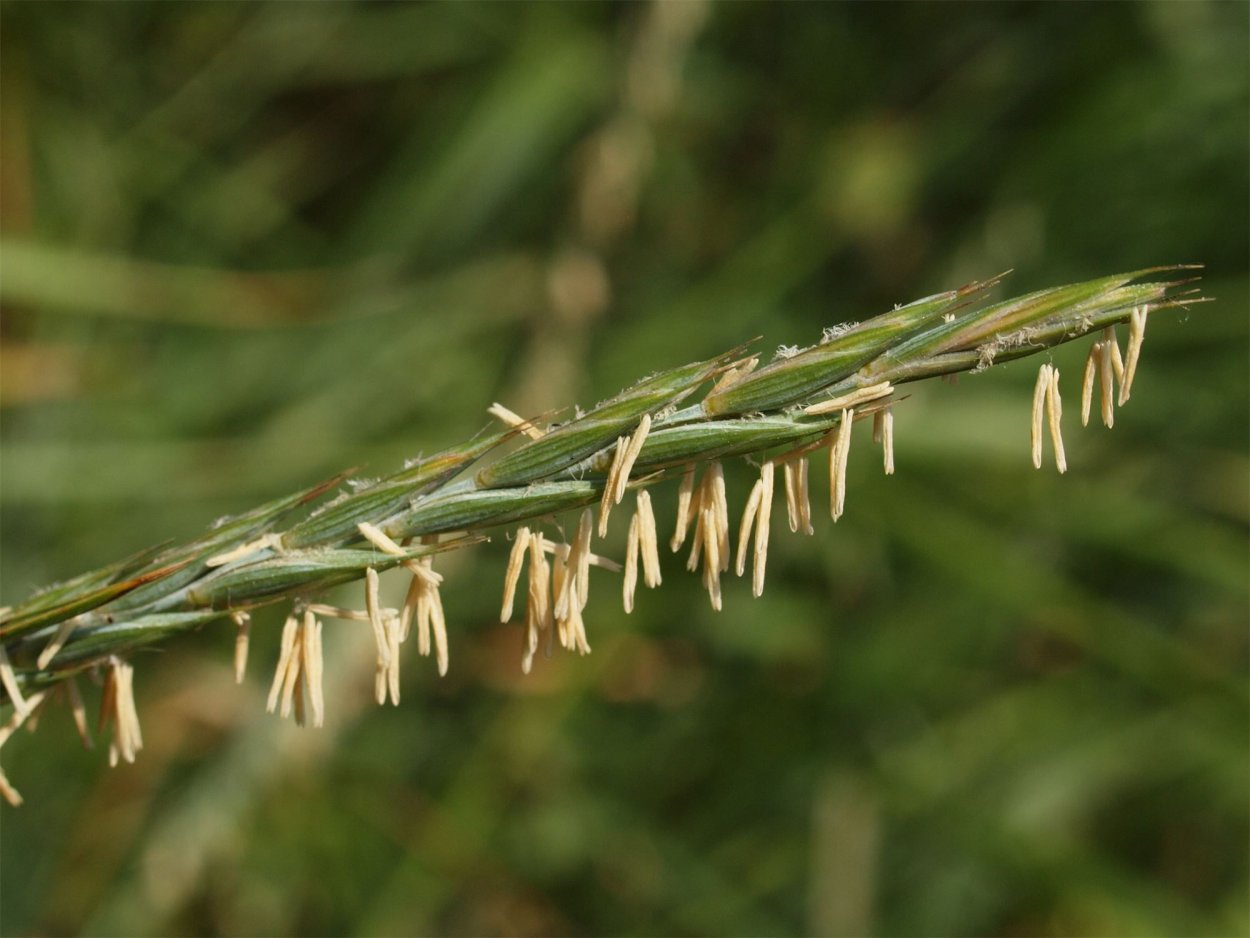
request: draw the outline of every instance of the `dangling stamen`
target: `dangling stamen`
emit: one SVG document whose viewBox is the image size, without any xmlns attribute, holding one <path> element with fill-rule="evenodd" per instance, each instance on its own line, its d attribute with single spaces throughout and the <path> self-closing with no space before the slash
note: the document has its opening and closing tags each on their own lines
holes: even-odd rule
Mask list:
<svg viewBox="0 0 1250 938">
<path fill-rule="evenodd" d="M 635 593 L 638 577 L 638 557 L 641 548 L 640 537 L 640 525 L 639 516 L 637 511 L 631 519 L 628 531 L 622 589 L 624 611 L 628 614 L 633 611 Z"/>
<path fill-rule="evenodd" d="M 723 467 L 719 461 L 713 461 L 708 468 L 705 478 L 705 483 L 708 487 L 707 497 L 701 499 L 701 503 L 711 506 L 717 545 L 717 571 L 728 571 L 730 559 L 728 510 Z"/>
<path fill-rule="evenodd" d="M 583 607 L 575 596 L 569 607 L 569 618 L 566 626 L 570 643 L 570 648 L 575 650 L 581 655 L 591 654 L 591 648 L 588 643 L 582 612 Z"/>
<path fill-rule="evenodd" d="M 137 752 L 144 748 L 133 693 L 133 667 L 114 656 L 110 656 L 101 704 L 101 731 L 111 724 L 113 728 L 113 738 L 109 750 L 109 766 L 116 766 L 121 759 L 133 764 Z"/>
<path fill-rule="evenodd" d="M 658 537 L 656 522 L 649 493 L 644 489 L 637 492 L 636 503 L 636 515 L 640 520 L 639 539 L 644 583 L 649 588 L 657 588 L 662 582 L 659 558 Z"/>
<path fill-rule="evenodd" d="M 1032 459 L 1034 467 L 1040 469 L 1042 464 L 1043 428 L 1044 410 L 1046 393 L 1049 386 L 1051 365 L 1047 363 L 1040 366 L 1034 391 L 1030 437 L 1031 441 Z"/>
<path fill-rule="evenodd" d="M 26 721 L 36 714 L 47 695 L 47 691 L 39 691 L 26 698 L 27 709 L 20 711 L 15 709 L 9 720 L 0 729 L 0 747 L 4 744 Z M 14 807 L 20 806 L 23 802 L 21 795 L 9 782 L 1 769 L 0 771 L 0 795 Z M 102 711 L 102 722 L 105 715 Z"/>
<path fill-rule="evenodd" d="M 723 468 L 718 461 L 713 461 L 704 476 L 695 498 L 698 508 L 692 550 L 687 566 L 693 572 L 702 556 L 704 575 L 703 580 L 712 600 L 713 608 L 720 609 L 720 598 L 719 573 L 729 568 L 730 554 L 727 501 L 725 492 Z"/>
<path fill-rule="evenodd" d="M 738 577 L 744 576 L 748 543 L 755 520 L 760 508 L 763 490 L 763 484 L 761 480 L 757 480 L 752 489 L 745 507 L 740 527 L 737 545 L 735 573 Z"/>
<path fill-rule="evenodd" d="M 814 535 L 814 530 L 811 519 L 809 480 L 809 463 L 806 455 L 798 458 L 798 501 L 800 510 L 801 532 L 806 535 Z"/>
<path fill-rule="evenodd" d="M 29 715 L 30 707 L 22 694 L 16 679 L 16 675 L 11 665 L 3 645 L 0 643 L 0 681 L 8 695 L 15 711 L 24 719 Z"/>
<path fill-rule="evenodd" d="M 682 547 L 689 530 L 692 513 L 692 502 L 695 478 L 695 464 L 690 464 L 684 470 L 678 491 L 677 518 L 675 531 L 670 543 L 671 551 L 676 552 Z"/>
<path fill-rule="evenodd" d="M 854 415 L 854 408 L 842 410 L 838 431 L 834 444 L 830 448 L 830 467 L 831 513 L 832 519 L 836 522 L 844 512 L 846 485 L 846 474 Z"/>
<path fill-rule="evenodd" d="M 1101 342 L 1100 347 L 1101 413 L 1104 425 L 1111 429 L 1114 424 L 1114 405 L 1115 401 L 1114 370 L 1111 352 L 1106 342 Z"/>
<path fill-rule="evenodd" d="M 726 370 L 715 383 L 710 391 L 709 396 L 715 395 L 728 388 L 742 378 L 752 373 L 759 364 L 759 359 L 756 355 L 745 360 Z"/>
<path fill-rule="evenodd" d="M 510 554 L 505 575 L 503 601 L 500 621 L 506 623 L 511 619 L 513 609 L 516 587 L 518 583 L 525 556 L 529 546 L 530 532 L 528 526 L 522 526 L 517 531 Z"/>
<path fill-rule="evenodd" d="M 236 609 L 230 616 L 237 628 L 235 640 L 233 661 L 236 683 L 243 684 L 248 656 L 251 618 L 248 612 Z"/>
<path fill-rule="evenodd" d="M 1062 405 L 1059 388 L 1059 369 L 1052 367 L 1051 377 L 1046 394 L 1046 404 L 1049 428 L 1057 469 L 1061 474 L 1066 472 L 1066 459 L 1062 437 L 1060 424 L 1062 413 Z"/>
<path fill-rule="evenodd" d="M 388 609 L 383 616 L 383 626 L 388 646 L 388 661 L 385 665 L 379 660 L 375 676 L 375 700 L 380 705 L 384 705 L 389 694 L 393 706 L 400 703 L 400 659 L 399 648 L 402 628 L 399 618 Z"/>
<path fill-rule="evenodd" d="M 304 686 L 302 679 L 303 646 L 304 634 L 301 623 L 297 615 L 292 615 L 287 621 L 293 632 L 287 664 L 281 691 L 281 705 L 279 710 L 280 716 L 285 719 L 294 713 L 296 725 L 303 726 L 304 696 Z M 284 650 L 286 645 L 284 634 Z"/>
<path fill-rule="evenodd" d="M 379 595 L 379 577 L 377 571 L 371 567 L 366 569 L 366 582 L 365 601 L 370 623 L 373 629 L 377 651 L 378 670 L 384 670 L 389 664 L 389 642 L 386 635 Z"/>
<path fill-rule="evenodd" d="M 1104 343 L 1111 355 L 1113 371 L 1117 382 L 1122 388 L 1124 379 L 1124 365 L 1115 331 L 1114 326 L 1108 326 L 1103 329 Z"/>
<path fill-rule="evenodd" d="M 788 513 L 791 530 L 808 535 L 815 534 L 811 522 L 809 487 L 809 468 L 806 456 L 800 455 L 792 455 L 784 461 Z"/>
<path fill-rule="evenodd" d="M 2 797 L 13 807 L 20 807 L 24 802 L 23 798 L 16 788 L 14 788 L 7 778 L 2 769 L 0 769 L 0 797 Z"/>
<path fill-rule="evenodd" d="M 614 495 L 614 502 L 619 505 L 622 500 L 629 480 L 629 476 L 648 435 L 651 424 L 651 418 L 649 414 L 643 414 L 637 427 L 631 436 L 620 466 L 615 482 Z"/>
<path fill-rule="evenodd" d="M 79 623 L 78 617 L 76 616 L 60 623 L 57 631 L 41 652 L 37 660 L 37 665 L 40 670 L 46 669 L 56 655 L 61 649 Z"/>
<path fill-rule="evenodd" d="M 570 650 L 571 646 L 567 630 L 568 616 L 568 608 L 570 603 L 569 590 L 569 575 L 568 564 L 569 546 L 565 544 L 557 544 L 552 556 L 551 571 L 551 594 L 553 601 L 552 610 L 558 638 L 562 647 Z"/>
<path fill-rule="evenodd" d="M 322 624 L 309 609 L 305 609 L 303 617 L 301 640 L 300 644 L 302 653 L 302 679 L 307 688 L 314 726 L 319 727 L 324 725 L 323 661 Z M 397 667 L 398 658 L 394 660 Z"/>
<path fill-rule="evenodd" d="M 528 589 L 526 627 L 526 638 L 522 661 L 522 671 L 528 675 L 539 641 L 539 633 L 552 628 L 549 587 L 551 571 L 545 556 L 542 536 L 535 534 L 530 537 L 529 542 L 530 555 Z"/>
<path fill-rule="evenodd" d="M 449 666 L 449 653 L 448 636 L 444 611 L 440 594 L 437 589 L 431 589 L 429 595 L 430 620 L 433 633 L 438 674 L 445 677 Z"/>
<path fill-rule="evenodd" d="M 1124 370 L 1124 374 L 1121 385 L 1118 403 L 1122 406 L 1128 401 L 1144 338 L 1148 310 L 1147 306 L 1135 307 L 1130 316 L 1129 327 L 1129 335 Z"/>
<path fill-rule="evenodd" d="M 791 532 L 797 532 L 800 524 L 800 510 L 798 506 L 797 493 L 796 469 L 793 458 L 785 458 L 782 463 L 788 522 Z"/>
<path fill-rule="evenodd" d="M 628 437 L 619 437 L 616 442 L 611 463 L 605 481 L 599 504 L 599 516 L 598 533 L 601 538 L 606 537 L 611 509 L 616 502 L 615 495 L 617 484 L 626 455 L 628 444 Z"/>
<path fill-rule="evenodd" d="M 810 415 L 818 415 L 836 412 L 887 396 L 894 391 L 891 383 L 887 381 L 881 383 L 857 389 L 847 394 L 806 407 L 804 413 Z"/>
<path fill-rule="evenodd" d="M 581 515 L 570 554 L 569 564 L 575 578 L 575 594 L 580 608 L 584 608 L 588 601 L 589 571 L 591 556 L 590 547 L 593 523 L 591 510 L 587 507 Z"/>
<path fill-rule="evenodd" d="M 714 507 L 706 504 L 701 510 L 701 526 L 703 537 L 703 584 L 708 591 L 713 610 L 721 611 L 721 594 L 719 576 L 721 565 L 721 557 L 719 551 L 720 541 Z"/>
<path fill-rule="evenodd" d="M 774 462 L 766 461 L 761 467 L 760 480 L 762 487 L 759 513 L 756 519 L 753 562 L 753 595 L 758 598 L 762 595 L 765 579 L 765 573 L 774 489 Z"/>
<path fill-rule="evenodd" d="M 295 653 L 298 621 L 295 615 L 291 613 L 285 621 L 281 640 L 279 659 L 275 669 L 274 677 L 268 697 L 266 706 L 267 712 L 272 713 L 276 711 Z"/>
<path fill-rule="evenodd" d="M 883 430 L 882 434 L 884 469 L 885 475 L 893 475 L 895 471 L 893 425 L 893 418 L 892 409 L 887 407 L 883 413 Z"/>
<path fill-rule="evenodd" d="M 423 578 L 432 586 L 439 586 L 444 578 L 432 570 L 432 560 L 431 556 L 411 557 L 406 550 L 375 526 L 366 522 L 357 523 L 358 532 L 374 546 L 390 556 L 405 558 L 402 565 L 411 572 Z M 423 544 L 437 544 L 437 536 L 423 538 Z"/>
<path fill-rule="evenodd" d="M 519 430 L 532 439 L 540 439 L 545 435 L 545 431 L 535 426 L 532 421 L 521 417 L 502 404 L 495 402 L 487 410 L 488 414 L 492 415 L 508 426 Z"/>
<path fill-rule="evenodd" d="M 225 565 L 250 555 L 266 549 L 277 549 L 281 544 L 281 535 L 270 533 L 256 539 L 237 546 L 231 550 L 212 556 L 204 562 L 206 566 L 211 568 Z"/>
<path fill-rule="evenodd" d="M 1085 363 L 1082 381 L 1081 402 L 1081 423 L 1084 428 L 1088 424 L 1092 403 L 1092 395 L 1095 378 L 1101 358 L 1100 343 L 1095 342 L 1091 347 Z"/>
</svg>

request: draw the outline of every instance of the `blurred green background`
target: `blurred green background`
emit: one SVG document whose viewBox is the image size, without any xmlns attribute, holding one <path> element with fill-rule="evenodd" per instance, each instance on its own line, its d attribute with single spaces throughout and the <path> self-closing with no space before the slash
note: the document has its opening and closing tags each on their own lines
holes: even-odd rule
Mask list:
<svg viewBox="0 0 1250 938">
<path fill-rule="evenodd" d="M 303 731 L 263 714 L 281 613 L 258 618 L 248 683 L 232 685 L 229 626 L 214 627 L 135 659 L 146 748 L 136 765 L 109 771 L 103 753 L 82 751 L 63 707 L 5 747 L 5 769 L 28 803 L 2 814 L 0 928 L 5 934 L 535 934 L 1224 935 L 1248 933 L 1249 304 L 1248 7 L 1245 3 L 1063 4 L 7 4 L 0 6 L 1 602 L 353 466 L 378 472 L 476 433 L 494 399 L 527 413 L 604 398 L 637 377 L 764 335 L 761 347 L 814 341 L 821 328 L 1013 267 L 1012 293 L 1159 263 L 1203 261 L 1209 305 L 1153 317 L 1134 393 L 1113 429 L 1078 429 L 1074 393 L 1086 342 L 1055 352 L 1069 395 L 1067 476 L 1029 467 L 1027 419 L 1035 362 L 919 387 L 897 412 L 898 476 L 884 478 L 865 435 L 852 453 L 847 516 L 806 538 L 775 530 L 766 597 L 734 580 L 721 615 L 670 554 L 663 585 L 626 618 L 614 576 L 599 577 L 587 613 L 593 656 L 556 656 L 519 675 L 520 629 L 497 624 L 504 541 L 440 560 L 453 644 L 447 679 L 409 649 L 400 708 L 373 708 L 371 638 L 351 622 L 328 625 L 328 727 Z M 750 479 L 740 465 L 727 471 L 731 505 L 742 505 Z M 656 495 L 663 526 L 671 525 L 672 486 Z M 622 551 L 620 519 L 603 551 Z"/>
</svg>

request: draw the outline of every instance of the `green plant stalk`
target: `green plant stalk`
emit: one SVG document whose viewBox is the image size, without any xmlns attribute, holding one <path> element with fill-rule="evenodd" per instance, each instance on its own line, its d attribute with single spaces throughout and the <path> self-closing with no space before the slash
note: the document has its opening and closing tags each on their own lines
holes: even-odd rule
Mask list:
<svg viewBox="0 0 1250 938">
<path fill-rule="evenodd" d="M 999 303 L 975 305 L 998 278 L 927 298 L 831 334 L 824 342 L 749 372 L 741 349 L 653 375 L 591 410 L 491 459 L 520 430 L 508 429 L 411 463 L 399 472 L 326 500 L 350 472 L 217 525 L 202 537 L 175 548 L 155 549 L 48 589 L 0 614 L 0 640 L 22 693 L 57 685 L 74 674 L 146 645 L 265 604 L 293 597 L 306 601 L 328 587 L 478 541 L 488 530 L 591 505 L 601 499 L 615 451 L 645 416 L 653 422 L 634 463 L 630 487 L 648 486 L 683 468 L 733 456 L 774 459 L 830 437 L 843 419 L 837 407 L 809 415 L 807 408 L 863 388 L 982 370 L 996 363 L 1026 357 L 1129 320 L 1135 310 L 1155 311 L 1202 302 L 1188 279 L 1137 282 L 1148 275 L 1190 269 L 1178 266 L 1148 269 L 1037 292 Z M 362 521 L 402 544 L 444 535 L 438 543 L 416 543 L 399 556 L 383 553 L 361 536 Z M 720 379 L 699 402 L 679 409 L 678 405 L 711 379 Z M 59 651 L 41 665 L 40 655 L 59 632 L 65 640 Z M 894 400 L 886 394 L 867 409 L 886 407 Z M 9 692 L 0 687 L 0 702 L 12 706 Z"/>
</svg>

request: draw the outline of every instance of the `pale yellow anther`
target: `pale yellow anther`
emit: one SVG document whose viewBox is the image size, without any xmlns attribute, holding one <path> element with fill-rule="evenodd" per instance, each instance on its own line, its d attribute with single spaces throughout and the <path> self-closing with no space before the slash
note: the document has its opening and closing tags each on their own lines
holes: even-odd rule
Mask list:
<svg viewBox="0 0 1250 938">
<path fill-rule="evenodd" d="M 406 557 L 407 553 L 402 547 L 377 527 L 367 522 L 361 522 L 356 525 L 359 533 L 376 548 L 388 555 L 400 557 Z"/>
<path fill-rule="evenodd" d="M 1059 369 L 1052 367 L 1051 376 L 1046 395 L 1046 405 L 1049 429 L 1057 468 L 1061 474 L 1066 472 L 1066 457 L 1062 437 L 1060 423 L 1062 415 L 1062 406 L 1059 388 Z"/>
<path fill-rule="evenodd" d="M 735 569 L 736 575 L 740 577 L 744 575 L 748 545 L 753 526 L 761 505 L 763 490 L 763 481 L 757 480 L 752 489 L 745 506 L 740 526 L 736 552 L 736 564 Z"/>
<path fill-rule="evenodd" d="M 703 580 L 716 609 L 720 609 L 720 595 L 719 574 L 729 568 L 731 558 L 727 501 L 725 491 L 723 468 L 719 462 L 713 460 L 701 481 L 692 503 L 697 511 L 691 552 L 686 567 L 694 572 L 702 559 L 704 573 Z"/>
<path fill-rule="evenodd" d="M 286 656 L 286 667 L 281 688 L 280 716 L 285 719 L 291 716 L 294 710 L 297 724 L 302 725 L 304 696 L 301 678 L 303 655 L 304 634 L 299 618 L 293 615 L 287 620 L 286 627 L 292 631 L 291 643 L 287 646 L 285 633 L 283 645 Z"/>
<path fill-rule="evenodd" d="M 1111 429 L 1114 425 L 1114 411 L 1115 401 L 1114 370 L 1111 352 L 1106 342 L 1101 342 L 1100 347 L 1100 368 L 1101 414 L 1104 425 Z"/>
<path fill-rule="evenodd" d="M 245 677 L 249 648 L 251 618 L 249 612 L 238 610 L 231 613 L 231 618 L 236 626 L 236 631 L 233 662 L 236 682 L 241 684 Z"/>
<path fill-rule="evenodd" d="M 507 426 L 517 429 L 532 439 L 540 439 L 545 435 L 545 431 L 534 425 L 532 421 L 521 417 L 501 403 L 495 402 L 487 410 L 488 414 L 494 416 Z"/>
<path fill-rule="evenodd" d="M 683 544 L 688 533 L 693 512 L 691 511 L 694 490 L 695 476 L 695 467 L 692 463 L 686 467 L 683 473 L 678 490 L 677 517 L 674 534 L 670 542 L 671 551 L 677 552 Z"/>
<path fill-rule="evenodd" d="M 712 607 L 719 612 L 722 606 L 722 601 L 719 576 L 721 569 L 722 558 L 720 551 L 720 540 L 714 506 L 708 505 L 701 509 L 701 523 L 703 538 L 703 582 L 708 591 Z"/>
<path fill-rule="evenodd" d="M 248 556 L 259 551 L 278 548 L 281 544 L 281 536 L 271 533 L 238 546 L 230 550 L 213 556 L 205 561 L 205 566 L 212 568 L 225 565 Z"/>
<path fill-rule="evenodd" d="M 617 483 L 626 454 L 628 443 L 628 437 L 619 437 L 616 442 L 610 466 L 608 470 L 599 504 L 599 514 L 598 533 L 601 538 L 606 537 L 611 509 L 616 503 L 615 495 Z"/>
<path fill-rule="evenodd" d="M 430 604 L 430 619 L 434 640 L 437 669 L 440 676 L 445 676 L 449 666 L 449 649 L 448 636 L 445 615 L 438 590 L 431 590 L 429 598 Z"/>
<path fill-rule="evenodd" d="M 525 557 L 529 547 L 530 531 L 528 527 L 522 526 L 517 531 L 510 553 L 504 581 L 504 590 L 500 621 L 505 623 L 511 620 L 515 595 Z"/>
<path fill-rule="evenodd" d="M 1124 380 L 1124 365 L 1114 327 L 1110 325 L 1103 330 L 1104 342 L 1111 356 L 1113 371 L 1117 382 L 1122 388 Z"/>
<path fill-rule="evenodd" d="M 641 451 L 649 432 L 651 425 L 651 418 L 649 414 L 643 414 L 638 426 L 630 437 L 615 480 L 614 501 L 618 505 L 623 499 L 632 469 Z"/>
<path fill-rule="evenodd" d="M 530 552 L 526 630 L 526 641 L 522 659 L 522 671 L 528 674 L 532 666 L 533 658 L 539 643 L 539 634 L 552 628 L 549 587 L 551 570 L 545 555 L 544 540 L 539 534 L 530 536 Z"/>
<path fill-rule="evenodd" d="M 321 727 L 324 723 L 323 662 L 322 625 L 309 610 L 305 609 L 301 628 L 302 678 L 308 693 L 314 727 Z"/>
<path fill-rule="evenodd" d="M 23 798 L 16 788 L 12 786 L 2 769 L 0 769 L 0 797 L 3 797 L 12 807 L 20 807 L 24 802 Z"/>
<path fill-rule="evenodd" d="M 854 409 L 843 409 L 836 438 L 830 449 L 830 469 L 831 515 L 835 522 L 844 514 L 846 486 L 846 475 L 854 416 Z"/>
<path fill-rule="evenodd" d="M 800 521 L 800 512 L 798 507 L 797 496 L 796 468 L 792 459 L 788 458 L 782 461 L 784 488 L 788 521 L 791 532 L 798 532 Z"/>
<path fill-rule="evenodd" d="M 133 667 L 114 656 L 110 658 L 101 705 L 101 726 L 113 725 L 113 737 L 109 750 L 109 766 L 115 766 L 122 760 L 133 764 L 137 752 L 144 747 L 133 695 Z"/>
<path fill-rule="evenodd" d="M 593 512 L 588 508 L 581 514 L 570 555 L 570 566 L 576 579 L 576 596 L 580 607 L 584 608 L 588 602 L 589 570 L 591 563 L 591 554 L 590 547 L 593 523 Z"/>
<path fill-rule="evenodd" d="M 888 408 L 883 412 L 883 430 L 882 435 L 884 470 L 885 475 L 893 475 L 895 471 L 893 425 L 894 423 L 892 409 Z"/>
<path fill-rule="evenodd" d="M 631 519 L 628 531 L 622 587 L 623 608 L 627 614 L 632 613 L 634 605 L 634 599 L 638 576 L 638 560 L 641 547 L 640 522 L 639 517 L 636 512 Z"/>
<path fill-rule="evenodd" d="M 724 571 L 728 569 L 730 560 L 729 519 L 723 468 L 719 461 L 713 461 L 709 467 L 704 480 L 707 490 L 706 496 L 701 499 L 701 503 L 711 508 L 717 547 L 717 571 Z"/>
<path fill-rule="evenodd" d="M 280 652 L 266 706 L 267 712 L 273 713 L 277 708 L 288 670 L 295 648 L 298 619 L 293 615 L 289 615 L 285 622 L 281 638 Z"/>
<path fill-rule="evenodd" d="M 1081 423 L 1083 427 L 1088 425 L 1092 404 L 1092 396 L 1095 379 L 1099 366 L 1101 356 L 1100 343 L 1093 343 L 1085 363 L 1082 380 L 1081 401 Z"/>
<path fill-rule="evenodd" d="M 16 679 L 16 675 L 5 651 L 3 644 L 0 644 L 0 681 L 8 695 L 11 703 L 16 713 L 21 715 L 24 720 L 29 715 L 30 707 L 21 691 Z"/>
<path fill-rule="evenodd" d="M 657 525 L 649 493 L 645 489 L 638 491 L 636 499 L 636 514 L 640 522 L 640 550 L 644 582 L 648 588 L 658 587 L 662 581 L 659 554 Z"/>
<path fill-rule="evenodd" d="M 377 527 L 367 522 L 357 523 L 358 532 L 377 549 L 391 556 L 407 558 L 402 565 L 412 573 L 423 578 L 433 586 L 438 586 L 442 581 L 442 576 L 433 571 L 428 557 L 410 558 L 406 550 Z"/>
<path fill-rule="evenodd" d="M 1129 335 L 1124 368 L 1124 375 L 1121 383 L 1118 403 L 1121 407 L 1128 401 L 1138 362 L 1143 341 L 1148 311 L 1148 306 L 1135 307 L 1130 316 L 1129 327 Z"/>
<path fill-rule="evenodd" d="M 574 601 L 575 579 L 569 567 L 571 548 L 568 544 L 559 544 L 553 555 L 552 590 L 553 604 L 553 615 L 557 624 L 562 626 L 567 623 L 570 603 Z"/>
<path fill-rule="evenodd" d="M 382 609 L 379 597 L 379 577 L 377 571 L 371 567 L 366 569 L 366 588 L 365 592 L 366 608 L 374 634 L 377 652 L 379 667 L 385 667 L 389 662 L 389 645 L 382 616 Z"/>
<path fill-rule="evenodd" d="M 570 547 L 566 544 L 558 544 L 552 555 L 551 570 L 551 591 L 553 620 L 561 646 L 571 650 L 572 644 L 568 629 L 569 616 L 568 611 L 570 603 L 568 558 Z"/>
<path fill-rule="evenodd" d="M 788 518 L 791 531 L 803 533 L 809 535 L 814 534 L 814 529 L 811 523 L 809 489 L 809 468 L 806 456 L 800 455 L 793 455 L 783 460 L 783 467 Z"/>
<path fill-rule="evenodd" d="M 803 411 L 809 415 L 818 415 L 836 412 L 887 396 L 892 393 L 893 388 L 890 382 L 886 381 L 881 383 L 857 389 L 844 395 L 809 406 Z"/>
<path fill-rule="evenodd" d="M 759 357 L 753 356 L 725 371 L 714 384 L 708 396 L 715 395 L 725 390 L 755 370 L 759 363 Z"/>
<path fill-rule="evenodd" d="M 1046 393 L 1050 383 L 1050 373 L 1051 365 L 1047 363 L 1040 366 L 1034 392 L 1030 432 L 1032 461 L 1035 468 L 1041 468 L 1042 460 L 1043 434 L 1043 425 Z"/>
<path fill-rule="evenodd" d="M 24 724 L 29 721 L 29 728 L 33 728 L 35 719 L 47 695 L 48 691 L 38 691 L 25 699 L 26 708 L 20 711 L 15 709 L 7 722 L 0 729 L 0 747 Z M 0 771 L 0 795 L 14 807 L 20 806 L 23 800 L 20 794 L 9 782 L 1 769 Z M 84 740 L 90 749 L 90 735 L 85 735 Z M 111 715 L 102 711 L 102 723 Z M 85 732 L 85 714 L 84 716 L 84 734 Z"/>
<path fill-rule="evenodd" d="M 75 616 L 61 623 L 58 627 L 57 631 L 44 648 L 37 659 L 37 665 L 40 670 L 47 669 L 52 660 L 61 649 L 79 623 L 79 619 Z"/>
</svg>

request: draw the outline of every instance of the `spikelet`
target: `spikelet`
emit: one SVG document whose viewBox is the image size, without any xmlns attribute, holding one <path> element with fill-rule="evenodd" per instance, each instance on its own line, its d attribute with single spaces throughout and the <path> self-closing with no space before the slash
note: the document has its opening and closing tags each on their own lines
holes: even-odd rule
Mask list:
<svg viewBox="0 0 1250 938">
<path fill-rule="evenodd" d="M 159 570 L 142 567 L 128 580 L 110 570 L 106 587 L 72 590 L 50 607 L 46 599 L 0 611 L 7 643 L 0 643 L 0 685 L 15 711 L 0 740 L 16 725 L 33 726 L 45 692 L 23 695 L 32 679 L 60 681 L 85 744 L 92 745 L 78 688 L 57 662 L 67 645 L 79 653 L 80 629 L 104 638 L 89 661 L 106 666 L 100 725 L 113 728 L 109 762 L 132 761 L 143 744 L 133 697 L 133 668 L 109 652 L 114 631 L 124 636 L 136 628 L 186 628 L 227 615 L 235 624 L 234 673 L 242 682 L 249 652 L 250 608 L 280 596 L 295 596 L 266 706 L 298 721 L 324 722 L 321 615 L 369 623 L 376 644 L 375 693 L 379 702 L 399 703 L 401 646 L 416 621 L 419 653 L 436 656 L 440 675 L 448 670 L 448 633 L 432 553 L 406 550 L 414 538 L 468 542 L 490 527 L 582 509 L 572 543 L 553 543 L 527 526 L 518 527 L 505 572 L 501 621 L 511 620 L 524 562 L 529 561 L 522 670 L 529 671 L 542 640 L 585 654 L 590 651 L 583 614 L 589 599 L 589 567 L 622 568 L 591 551 L 596 497 L 599 534 L 606 534 L 611 509 L 622 502 L 640 458 L 648 475 L 632 480 L 637 502 L 629 524 L 622 590 L 625 610 L 632 611 L 639 578 L 652 588 L 661 582 L 655 517 L 645 484 L 683 466 L 672 550 L 690 540 L 689 569 L 700 569 L 713 608 L 722 608 L 721 575 L 731 567 L 745 576 L 748 549 L 753 546 L 752 593 L 763 593 L 777 463 L 782 468 L 790 529 L 812 535 L 808 454 L 823 441 L 829 450 L 832 519 L 844 514 L 847 466 L 855 412 L 872 403 L 874 441 L 881 443 L 884 471 L 893 474 L 892 382 L 937 376 L 950 381 L 975 358 L 979 370 L 1010 349 L 1016 357 L 1101 328 L 1086 361 L 1081 384 L 1081 421 L 1087 425 L 1098 380 L 1102 421 L 1109 427 L 1130 395 L 1150 310 L 1180 305 L 1185 294 L 1168 294 L 1173 284 L 1134 283 L 1144 272 L 1063 287 L 976 310 L 965 301 L 988 284 L 937 295 L 825 336 L 820 345 L 787 354 L 757 372 L 758 359 L 734 353 L 651 376 L 568 424 L 544 430 L 497 403 L 489 411 L 511 430 L 405 465 L 404 472 L 361 484 L 312 510 L 284 534 L 272 530 L 281 515 L 322 495 L 341 479 L 236 519 Z M 1066 471 L 1058 368 L 1043 364 L 1034 391 L 1030 441 L 1034 465 L 1040 467 L 1048 434 L 1059 473 Z M 744 507 L 736 542 L 731 545 L 724 474 L 719 460 L 732 454 L 763 460 Z M 364 578 L 364 610 L 344 610 L 304 599 L 329 585 Z M 404 566 L 412 577 L 401 609 L 381 606 L 379 571 Z M 456 477 L 495 446 L 522 433 L 530 440 L 466 478 Z M 1129 307 L 1127 350 L 1122 356 L 1114 325 Z M 677 404 L 711 378 L 716 383 L 694 407 Z M 168 592 L 145 588 L 185 566 Z M 126 629 L 108 629 L 112 609 L 127 615 Z M 584 469 L 600 470 L 611 456 L 605 481 L 582 478 Z M 0 794 L 20 798 L 0 772 Z M 7 657 L 21 642 L 20 672 Z M 374 549 L 359 549 L 352 528 Z M 30 662 L 32 641 L 46 642 Z M 133 598 L 108 608 L 125 591 Z"/>
</svg>

